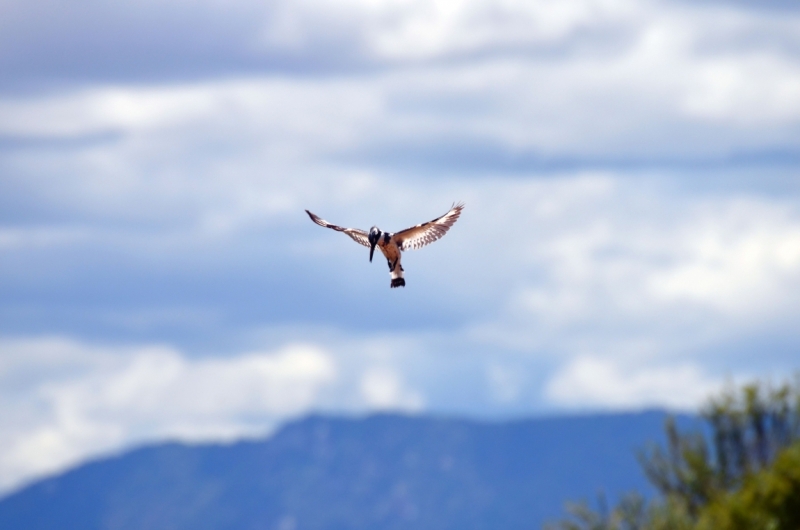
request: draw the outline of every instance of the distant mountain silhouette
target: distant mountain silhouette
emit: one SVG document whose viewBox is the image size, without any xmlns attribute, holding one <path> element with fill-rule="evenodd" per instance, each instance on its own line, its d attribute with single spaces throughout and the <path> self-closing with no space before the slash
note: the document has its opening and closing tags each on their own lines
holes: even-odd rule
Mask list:
<svg viewBox="0 0 800 530">
<path fill-rule="evenodd" d="M 58 529 L 149 530 L 261 529 L 276 530 L 468 530 L 477 529 L 508 530 L 541 528 L 542 522 L 563 516 L 563 501 L 584 498 L 593 500 L 602 489 L 611 497 L 630 490 L 650 491 L 635 459 L 635 450 L 650 440 L 662 440 L 663 412 L 636 413 L 491 422 L 377 414 L 360 420 L 314 416 L 287 425 L 269 439 L 225 445 L 186 445 L 174 443 L 151 446 L 83 465 L 61 475 L 38 482 L 0 500 L 0 528 L 10 530 Z"/>
</svg>

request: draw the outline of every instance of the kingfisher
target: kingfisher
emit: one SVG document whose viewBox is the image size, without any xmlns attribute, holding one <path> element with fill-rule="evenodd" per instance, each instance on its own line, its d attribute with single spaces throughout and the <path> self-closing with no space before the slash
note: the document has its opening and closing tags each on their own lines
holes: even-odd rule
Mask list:
<svg viewBox="0 0 800 530">
<path fill-rule="evenodd" d="M 401 252 L 410 249 L 418 249 L 431 243 L 443 237 L 458 219 L 464 207 L 463 202 L 453 205 L 447 213 L 435 219 L 395 233 L 385 232 L 374 226 L 367 232 L 363 230 L 354 228 L 344 228 L 330 223 L 322 219 L 308 210 L 305 210 L 313 222 L 323 227 L 329 228 L 344 233 L 358 243 L 370 248 L 369 258 L 371 263 L 376 245 L 387 260 L 391 278 L 390 288 L 405 287 L 404 270 L 401 264 Z"/>
</svg>

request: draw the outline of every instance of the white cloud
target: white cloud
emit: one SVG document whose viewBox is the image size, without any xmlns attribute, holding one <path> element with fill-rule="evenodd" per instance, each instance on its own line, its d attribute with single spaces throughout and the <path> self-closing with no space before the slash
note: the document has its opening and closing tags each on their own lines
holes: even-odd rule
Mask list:
<svg viewBox="0 0 800 530">
<path fill-rule="evenodd" d="M 432 269 L 437 281 L 451 288 L 444 296 L 494 307 L 464 324 L 467 336 L 485 350 L 490 370 L 486 373 L 492 400 L 514 406 L 529 398 L 527 390 L 520 394 L 519 381 L 527 381 L 549 406 L 591 409 L 662 406 L 692 409 L 725 377 L 763 377 L 797 368 L 792 357 L 766 342 L 776 334 L 795 346 L 799 337 L 794 323 L 800 310 L 800 211 L 795 197 L 733 193 L 694 194 L 675 187 L 675 181 L 656 179 L 635 180 L 598 174 L 533 182 L 508 181 L 476 186 L 470 206 L 477 219 L 465 220 L 463 240 L 454 233 L 455 253 L 470 269 Z M 482 288 L 491 293 L 503 293 L 505 306 L 492 296 L 479 297 Z M 522 358 L 549 363 L 550 369 L 534 364 L 518 364 Z M 503 369 L 503 358 L 519 369 Z M 465 294 L 458 287 L 479 285 Z M 536 380 L 537 374 L 550 380 L 546 385 Z"/>
<path fill-rule="evenodd" d="M 360 386 L 360 392 L 368 408 L 379 410 L 396 410 L 419 411 L 424 407 L 424 401 L 420 393 L 414 390 L 407 388 L 397 371 L 384 367 L 376 367 L 367 370 L 361 375 Z"/>
<path fill-rule="evenodd" d="M 635 362 L 623 362 L 591 356 L 580 356 L 569 362 L 552 377 L 545 387 L 545 396 L 558 406 L 591 409 L 627 409 L 654 406 L 665 406 L 694 412 L 710 395 L 721 387 L 721 380 L 707 376 L 697 365 L 691 363 L 656 366 L 642 366 Z"/>
<path fill-rule="evenodd" d="M 509 333 L 515 335 L 521 322 L 529 322 L 528 335 L 548 335 L 555 340 L 577 327 L 607 337 L 609 333 L 630 334 L 635 329 L 651 334 L 678 335 L 687 340 L 701 325 L 707 330 L 723 325 L 729 333 L 750 332 L 779 315 L 796 312 L 800 280 L 800 213 L 794 200 L 763 196 L 744 198 L 736 194 L 697 197 L 666 188 L 665 181 L 635 181 L 599 175 L 522 184 L 510 183 L 500 199 L 496 182 L 493 193 L 477 206 L 489 209 L 481 214 L 484 232 L 476 236 L 489 241 L 490 234 L 500 234 L 506 226 L 528 227 L 516 234 L 513 245 L 501 240 L 491 251 L 507 272 L 494 281 L 506 281 Z M 479 262 L 478 254 L 486 250 L 459 249 Z M 505 219 L 503 211 L 514 210 L 516 220 Z"/>
<path fill-rule="evenodd" d="M 647 281 L 646 289 L 654 300 L 663 302 L 678 301 L 690 301 L 726 314 L 741 315 L 748 319 L 766 312 L 780 312 L 793 302 L 786 290 L 794 291 L 800 283 L 800 220 L 795 209 L 779 202 L 734 199 L 729 202 L 698 205 L 689 212 L 690 217 L 676 227 L 670 245 L 673 249 L 671 263 L 653 271 Z"/>
<path fill-rule="evenodd" d="M 372 411 L 421 412 L 427 405 L 419 380 L 411 380 L 407 373 L 416 368 L 407 360 L 415 355 L 420 343 L 400 337 L 345 337 L 318 330 L 306 330 L 307 342 L 271 338 L 266 341 L 284 346 L 226 356 L 194 357 L 168 346 L 97 346 L 62 338 L 0 338 L 0 415 L 5 419 L 0 437 L 0 494 L 36 478 L 59 471 L 91 458 L 140 444 L 165 440 L 200 441 L 226 441 L 269 434 L 273 429 L 289 419 L 315 411 L 361 414 Z"/>
<path fill-rule="evenodd" d="M 796 61 L 761 52 L 740 56 L 728 56 L 698 60 L 697 72 L 693 77 L 691 87 L 684 96 L 681 107 L 688 115 L 712 121 L 718 120 L 735 126 L 752 127 L 766 122 L 796 124 L 800 111 L 800 67 Z"/>
<path fill-rule="evenodd" d="M 48 174 L 56 167 L 100 189 L 113 184 L 128 192 L 139 183 L 168 194 L 193 188 L 192 196 L 224 191 L 217 180 L 198 172 L 205 164 L 191 163 L 198 156 L 221 181 L 257 186 L 255 175 L 277 187 L 275 174 L 297 177 L 313 166 L 346 155 L 357 167 L 359 158 L 374 148 L 415 150 L 431 144 L 466 150 L 485 144 L 504 153 L 596 159 L 715 159 L 746 151 L 797 148 L 800 119 L 800 61 L 769 39 L 770 29 L 799 33 L 800 17 L 793 14 L 756 16 L 724 6 L 702 8 L 670 3 L 587 0 L 564 2 L 439 1 L 433 2 L 345 2 L 375 42 L 367 48 L 401 50 L 410 54 L 447 54 L 462 48 L 475 48 L 476 54 L 456 62 L 416 62 L 346 75 L 304 77 L 281 74 L 250 75 L 232 79 L 195 82 L 97 85 L 62 93 L 0 98 L 0 134 L 14 138 L 81 138 L 117 133 L 122 139 L 53 158 Z M 291 12 L 313 35 L 318 29 L 315 16 L 341 8 L 341 3 L 307 2 L 276 7 Z M 515 52 L 504 43 L 552 38 L 577 42 L 558 55 Z M 577 45 L 599 27 L 607 35 L 625 35 L 608 47 Z M 40 157 L 12 156 L 24 168 L 35 168 Z M 278 204 L 291 204 L 286 193 L 277 192 Z M 147 178 L 140 174 L 155 167 L 160 169 Z M 175 178 L 191 171 L 193 178 Z"/>
<path fill-rule="evenodd" d="M 797 150 L 800 119 L 800 62 L 790 50 L 800 31 L 800 15 L 753 12 L 723 5 L 699 7 L 683 3 L 592 0 L 524 2 L 444 1 L 389 1 L 275 3 L 268 6 L 290 18 L 313 46 L 323 18 L 337 11 L 356 15 L 333 18 L 347 27 L 368 53 L 377 54 L 380 68 L 313 76 L 261 72 L 199 81 L 89 84 L 63 91 L 0 96 L 0 137 L 32 143 L 24 149 L 5 148 L 0 154 L 7 186 L 26 200 L 79 224 L 158 226 L 161 237 L 170 231 L 173 241 L 228 237 L 232 232 L 275 224 L 312 202 L 364 207 L 380 180 L 399 177 L 395 162 L 443 156 L 437 164 L 471 165 L 463 160 L 482 148 L 487 167 L 517 156 L 561 160 L 661 163 L 665 160 L 716 160 L 738 154 Z M 242 4 L 236 16 L 259 9 Z M 458 61 L 442 59 L 463 54 Z"/>
<path fill-rule="evenodd" d="M 353 2 L 367 14 L 364 24 L 368 49 L 379 57 L 395 59 L 417 59 L 472 52 L 501 47 L 543 47 L 563 44 L 581 32 L 620 26 L 636 9 L 635 2 L 593 0 L 561 1 L 545 0 L 534 2 L 507 0 L 502 2 L 479 0 L 436 0 L 432 1 Z"/>
<path fill-rule="evenodd" d="M 170 348 L 158 347 L 111 349 L 92 347 L 61 339 L 31 339 L 27 340 L 3 340 L 0 346 L 0 407 L 5 425 L 0 436 L 0 488 L 5 490 L 34 476 L 55 471 L 91 455 L 136 443 L 167 438 L 186 440 L 222 440 L 263 433 L 274 427 L 278 421 L 305 411 L 315 403 L 321 390 L 334 382 L 337 376 L 337 367 L 328 353 L 314 346 L 292 345 L 270 352 L 253 352 L 226 358 L 191 359 Z"/>
</svg>

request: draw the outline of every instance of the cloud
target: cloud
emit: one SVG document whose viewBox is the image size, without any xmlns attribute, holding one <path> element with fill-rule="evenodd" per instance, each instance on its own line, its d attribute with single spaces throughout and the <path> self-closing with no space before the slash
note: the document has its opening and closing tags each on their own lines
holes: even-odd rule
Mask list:
<svg viewBox="0 0 800 530">
<path fill-rule="evenodd" d="M 236 354 L 198 355 L 162 345 L 110 343 L 100 346 L 77 340 L 55 337 L 0 338 L 0 415 L 5 419 L 0 439 L 0 492 L 7 492 L 41 476 L 60 471 L 82 461 L 140 444 L 168 440 L 225 442 L 246 437 L 263 437 L 286 420 L 314 411 L 332 411 L 339 414 L 364 414 L 375 410 L 417 412 L 427 409 L 425 374 L 420 374 L 419 358 L 426 344 L 404 336 L 350 336 L 317 327 L 298 333 L 264 332 L 258 341 L 269 346 Z M 444 362 L 437 366 L 427 365 L 437 372 L 447 368 Z"/>
<path fill-rule="evenodd" d="M 594 409 L 599 408 L 622 409 L 641 408 L 651 406 L 668 406 L 678 410 L 695 411 L 714 392 L 718 391 L 722 385 L 721 380 L 710 377 L 694 364 L 654 366 L 632 366 L 606 359 L 589 356 L 582 356 L 573 360 L 555 374 L 545 388 L 547 398 L 561 406 Z"/>
<path fill-rule="evenodd" d="M 660 184 L 595 176 L 513 186 L 517 202 L 528 204 L 517 208 L 514 202 L 497 201 L 518 213 L 517 224 L 536 228 L 525 233 L 525 243 L 492 250 L 507 263 L 513 263 L 514 288 L 507 287 L 509 305 L 506 316 L 509 328 L 500 334 L 507 337 L 524 334 L 551 343 L 576 333 L 599 337 L 628 336 L 638 330 L 664 337 L 676 336 L 691 341 L 721 327 L 734 335 L 758 329 L 763 323 L 797 311 L 795 293 L 800 287 L 800 219 L 794 199 L 728 196 L 694 197 L 669 191 Z M 497 210 L 498 220 L 488 231 L 497 230 L 505 221 Z"/>
<path fill-rule="evenodd" d="M 651 298 L 666 302 L 688 301 L 726 313 L 751 319 L 763 312 L 780 312 L 793 302 L 783 295 L 789 285 L 796 286 L 800 280 L 800 228 L 795 207 L 774 201 L 740 200 L 735 199 L 725 204 L 700 204 L 692 208 L 692 215 L 674 236 L 675 258 L 671 264 L 654 272 L 647 281 Z"/>
<path fill-rule="evenodd" d="M 406 388 L 403 382 L 395 371 L 384 367 L 376 367 L 366 371 L 361 377 L 360 390 L 366 404 L 371 409 L 383 410 L 388 409 L 398 410 L 419 411 L 423 408 L 424 402 L 422 396 L 417 392 Z"/>
<path fill-rule="evenodd" d="M 699 6 L 679 1 L 581 0 L 523 2 L 519 1 L 461 0 L 410 1 L 400 0 L 319 0 L 254 2 L 250 0 L 183 2 L 117 2 L 113 5 L 91 1 L 69 9 L 47 0 L 34 6 L 18 0 L 5 1 L 0 30 L 4 44 L 0 58 L 7 87 L 57 81 L 85 82 L 199 79 L 270 72 L 294 75 L 337 75 L 433 61 L 457 61 L 512 55 L 550 58 L 574 54 L 586 56 L 618 52 L 660 21 L 681 19 L 678 35 L 693 34 L 704 43 L 710 40 L 734 46 L 790 46 L 797 43 L 797 12 L 793 9 L 774 9 L 762 2 L 705 2 Z"/>
<path fill-rule="evenodd" d="M 205 159 L 219 169 L 221 151 L 244 155 L 247 169 L 266 162 L 271 169 L 292 170 L 302 162 L 357 165 L 379 162 L 392 167 L 405 160 L 455 165 L 460 157 L 474 161 L 476 148 L 496 169 L 513 162 L 534 166 L 549 163 L 618 164 L 721 163 L 741 155 L 759 156 L 798 151 L 800 68 L 797 57 L 800 14 L 711 3 L 693 7 L 684 3 L 587 0 L 496 3 L 482 0 L 439 0 L 435 2 L 317 2 L 236 3 L 231 9 L 218 3 L 116 4 L 113 11 L 95 2 L 83 6 L 133 23 L 132 34 L 153 36 L 137 27 L 191 11 L 186 24 L 220 25 L 244 36 L 217 40 L 200 30 L 192 40 L 242 48 L 233 54 L 258 55 L 258 41 L 268 55 L 283 41 L 294 42 L 312 56 L 347 47 L 354 60 L 374 65 L 366 69 L 345 68 L 313 77 L 279 69 L 240 68 L 223 75 L 212 65 L 207 76 L 183 80 L 157 76 L 138 81 L 99 80 L 68 85 L 70 89 L 5 94 L 0 103 L 0 135 L 10 139 L 106 138 L 105 157 L 84 155 L 84 162 L 111 163 L 127 156 L 144 158 L 141 164 L 174 157 L 175 152 L 205 153 Z M 10 24 L 6 39 L 29 38 L 25 25 L 49 25 L 23 4 L 11 3 L 7 9 L 26 24 Z M 69 15 L 62 20 L 65 32 L 93 17 Z M 189 53 L 213 62 L 220 57 L 202 45 Z M 24 41 L 8 49 L 24 55 L 37 47 Z M 115 43 L 138 54 L 136 41 Z M 164 52 L 184 53 L 174 42 Z M 94 47 L 115 60 L 105 44 Z M 111 34 L 94 36 L 115 41 Z"/>
<path fill-rule="evenodd" d="M 1 488 L 6 490 L 31 477 L 61 469 L 86 456 L 117 449 L 121 446 L 167 438 L 186 440 L 219 440 L 262 434 L 282 419 L 305 411 L 315 403 L 322 389 L 336 381 L 338 368 L 328 353 L 314 346 L 290 345 L 276 351 L 244 353 L 233 357 L 193 359 L 169 347 L 100 348 L 62 339 L 4 339 L 0 345 L 0 408 L 5 419 L 0 441 Z"/>
<path fill-rule="evenodd" d="M 376 2 L 357 0 L 334 1 L 322 0 L 253 2 L 249 0 L 230 2 L 116 2 L 112 7 L 100 2 L 87 2 L 67 11 L 56 2 L 46 1 L 36 9 L 25 3 L 13 0 L 4 3 L 4 15 L 0 30 L 5 45 L 0 60 L 12 88 L 15 81 L 69 81 L 181 79 L 268 71 L 322 74 L 375 69 L 389 63 L 404 63 L 509 50 L 513 52 L 569 47 L 572 41 L 600 33 L 602 38 L 625 31 L 635 4 L 631 2 L 608 2 L 588 0 L 493 3 L 485 0 L 387 1 Z"/>
</svg>

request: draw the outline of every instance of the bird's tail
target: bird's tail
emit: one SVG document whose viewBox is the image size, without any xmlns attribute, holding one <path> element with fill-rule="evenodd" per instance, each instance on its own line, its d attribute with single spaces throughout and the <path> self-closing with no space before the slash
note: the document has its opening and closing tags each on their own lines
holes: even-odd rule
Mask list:
<svg viewBox="0 0 800 530">
<path fill-rule="evenodd" d="M 391 272 L 391 281 L 390 288 L 402 287 L 406 286 L 405 285 L 405 281 L 403 275 L 403 270 L 399 263 L 397 263 L 394 268 Z"/>
</svg>

